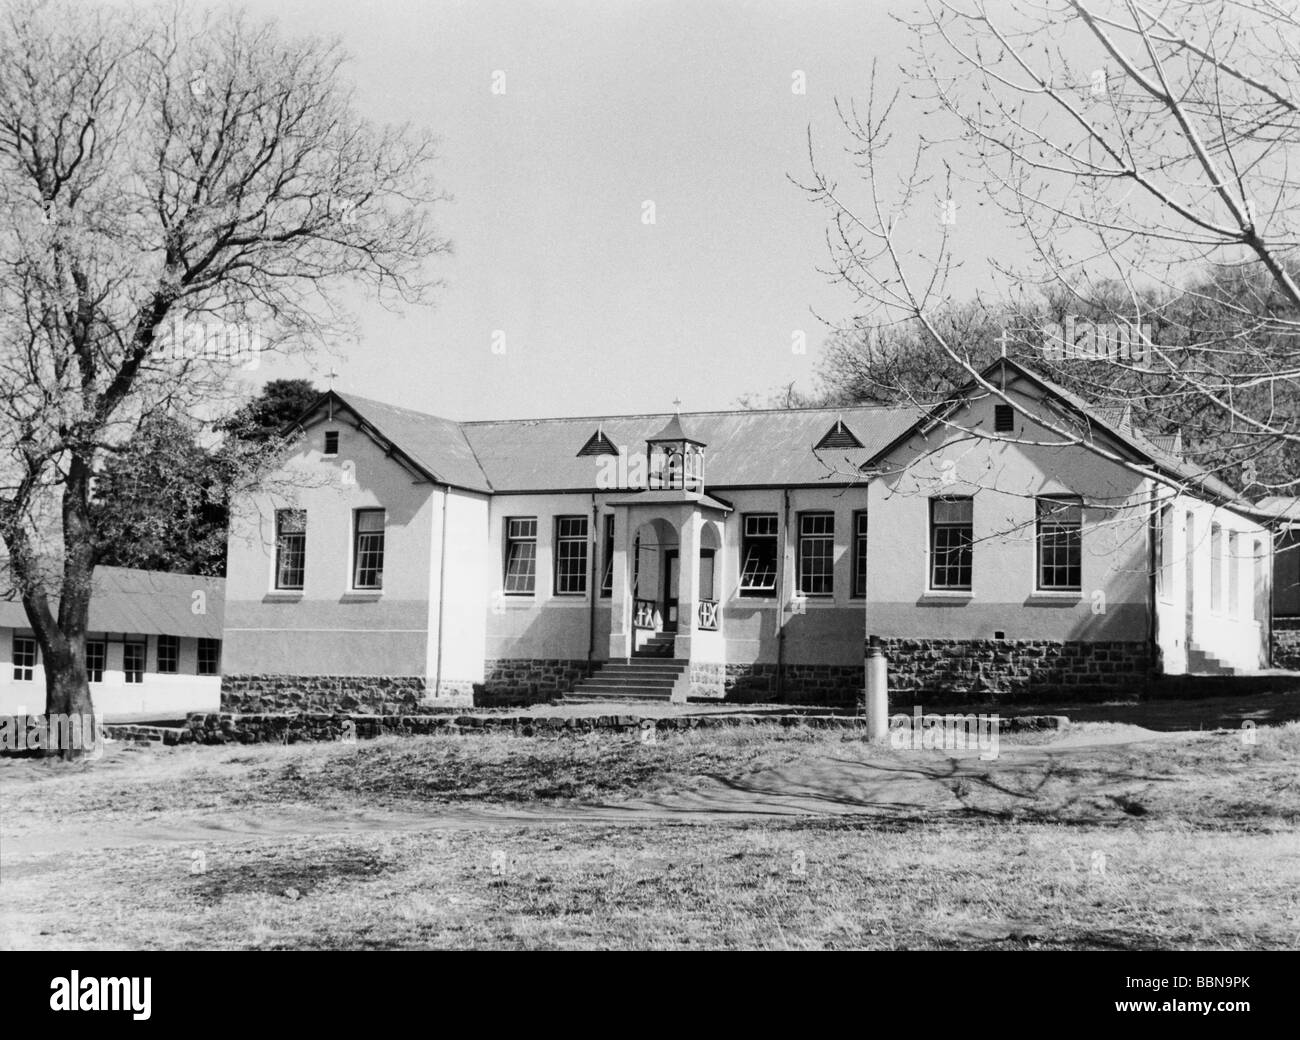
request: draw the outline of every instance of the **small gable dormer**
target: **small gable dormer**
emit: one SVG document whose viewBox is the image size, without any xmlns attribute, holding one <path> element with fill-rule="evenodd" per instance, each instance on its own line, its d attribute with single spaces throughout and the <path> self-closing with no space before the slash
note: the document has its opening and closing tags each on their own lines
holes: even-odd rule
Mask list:
<svg viewBox="0 0 1300 1040">
<path fill-rule="evenodd" d="M 835 423 L 816 444 L 814 450 L 835 449 L 862 448 L 863 444 L 841 418 L 837 418 Z"/>
<path fill-rule="evenodd" d="M 647 454 L 649 473 L 650 489 L 681 490 L 704 492 L 704 443 L 688 435 L 681 424 L 680 415 L 675 414 L 656 435 L 647 439 Z"/>
<path fill-rule="evenodd" d="M 609 455 L 617 456 L 619 453 L 617 448 L 603 432 L 603 426 L 597 429 L 577 453 L 578 457 L 588 456 Z"/>
</svg>

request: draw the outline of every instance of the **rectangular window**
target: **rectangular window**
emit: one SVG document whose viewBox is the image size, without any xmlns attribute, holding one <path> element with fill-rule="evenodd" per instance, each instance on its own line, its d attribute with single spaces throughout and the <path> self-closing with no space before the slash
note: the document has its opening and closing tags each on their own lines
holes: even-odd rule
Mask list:
<svg viewBox="0 0 1300 1040">
<path fill-rule="evenodd" d="M 797 564 L 797 589 L 806 595 L 829 596 L 833 591 L 834 529 L 834 514 L 828 512 L 800 513 Z"/>
<path fill-rule="evenodd" d="M 179 637 L 168 635 L 159 635 L 158 640 L 158 662 L 157 669 L 159 673 L 173 674 L 179 671 Z"/>
<path fill-rule="evenodd" d="M 613 582 L 613 563 L 615 539 L 615 532 L 614 527 L 615 519 L 614 514 L 607 514 L 604 519 L 602 555 L 602 579 L 600 593 L 602 597 L 611 597 Z"/>
<path fill-rule="evenodd" d="M 37 644 L 34 638 L 14 635 L 12 644 L 13 652 L 13 681 L 34 681 L 34 671 L 37 661 Z"/>
<path fill-rule="evenodd" d="M 1003 404 L 996 404 L 995 409 L 995 416 L 994 431 L 1000 433 L 1009 433 L 1014 432 L 1014 410 L 1011 405 Z"/>
<path fill-rule="evenodd" d="M 532 595 L 535 590 L 537 521 L 535 517 L 505 518 L 506 538 L 503 586 L 505 594 Z"/>
<path fill-rule="evenodd" d="M 1253 556 L 1253 598 L 1252 615 L 1255 621 L 1266 621 L 1268 607 L 1267 564 L 1265 553 L 1264 543 L 1258 539 L 1254 541 Z"/>
<path fill-rule="evenodd" d="M 339 433 L 337 430 L 325 431 L 324 438 L 324 450 L 323 454 L 327 456 L 337 456 L 339 448 Z"/>
<path fill-rule="evenodd" d="M 276 589 L 302 590 L 304 586 L 306 525 L 306 511 L 298 509 L 283 509 L 276 512 L 276 580 L 275 585 Z"/>
<path fill-rule="evenodd" d="M 1036 499 L 1037 513 L 1038 588 L 1042 590 L 1081 591 L 1081 566 L 1082 548 L 1081 539 L 1083 506 L 1081 499 L 1044 497 Z"/>
<path fill-rule="evenodd" d="M 124 647 L 124 663 L 125 683 L 134 684 L 142 683 L 145 669 L 146 643 L 142 642 L 125 642 Z"/>
<path fill-rule="evenodd" d="M 381 509 L 362 509 L 355 512 L 354 577 L 353 587 L 357 589 L 370 590 L 382 589 L 385 545 L 385 511 Z"/>
<path fill-rule="evenodd" d="M 197 642 L 197 675 L 211 676 L 219 674 L 221 641 L 217 639 L 207 638 L 200 638 Z"/>
<path fill-rule="evenodd" d="M 854 536 L 852 561 L 853 565 L 853 597 L 865 598 L 867 586 L 867 549 L 868 515 L 865 510 L 853 513 L 853 525 Z"/>
<path fill-rule="evenodd" d="M 106 667 L 106 651 L 107 645 L 104 640 L 88 640 L 86 644 L 86 666 L 89 682 L 98 683 L 103 682 L 103 674 Z"/>
<path fill-rule="evenodd" d="M 771 596 L 775 594 L 778 555 L 777 548 L 778 526 L 776 514 L 747 514 L 742 517 L 741 567 L 740 592 L 741 596 Z"/>
<path fill-rule="evenodd" d="M 1158 596 L 1165 601 L 1172 601 L 1173 589 L 1172 581 L 1173 575 L 1173 565 L 1171 548 L 1173 535 L 1173 505 L 1166 504 L 1160 507 L 1155 529 L 1155 576 Z"/>
<path fill-rule="evenodd" d="M 1227 557 L 1228 575 L 1227 585 L 1228 595 L 1227 613 L 1232 616 L 1237 616 L 1241 613 L 1240 580 L 1241 563 L 1238 556 L 1239 550 L 1239 537 L 1236 531 L 1228 533 Z"/>
<path fill-rule="evenodd" d="M 931 587 L 935 589 L 969 590 L 972 586 L 973 501 L 969 498 L 940 498 L 931 500 Z"/>
<path fill-rule="evenodd" d="M 1216 523 L 1211 525 L 1210 551 L 1211 563 L 1210 587 L 1211 599 L 1211 610 L 1216 613 L 1221 613 L 1223 609 L 1223 538 L 1221 526 Z"/>
<path fill-rule="evenodd" d="M 554 586 L 556 595 L 580 595 L 586 592 L 588 548 L 588 525 L 586 516 L 556 516 L 555 539 Z"/>
</svg>

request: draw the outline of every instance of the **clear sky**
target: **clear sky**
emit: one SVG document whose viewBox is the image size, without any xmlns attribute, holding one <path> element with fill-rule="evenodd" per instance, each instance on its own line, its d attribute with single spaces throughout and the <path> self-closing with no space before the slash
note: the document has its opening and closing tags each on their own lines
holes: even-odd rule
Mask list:
<svg viewBox="0 0 1300 1040">
<path fill-rule="evenodd" d="M 258 378 L 307 374 L 323 386 L 331 363 L 338 369 L 336 388 L 459 419 L 669 410 L 678 396 L 684 410 L 730 407 L 745 392 L 765 392 L 790 382 L 811 389 L 826 328 L 815 314 L 841 319 L 853 311 L 852 297 L 816 270 L 826 262 L 825 217 L 787 178 L 807 175 L 807 130 L 829 151 L 842 145 L 833 100 L 865 95 L 873 57 L 889 73 L 904 59 L 908 33 L 888 13 L 907 10 L 907 0 L 729 0 L 567 0 L 457 3 L 446 0 L 251 0 L 250 11 L 276 17 L 286 31 L 339 35 L 354 58 L 351 70 L 364 111 L 378 119 L 427 125 L 442 137 L 441 185 L 456 197 L 440 211 L 440 229 L 454 241 L 454 255 L 436 260 L 432 270 L 448 282 L 435 307 L 391 315 L 359 292 L 347 301 L 359 318 L 360 338 L 336 359 L 323 356 L 264 365 Z M 967 271 L 957 287 L 972 292 L 979 272 Z M 795 331 L 806 335 L 807 352 L 795 353 Z M 493 353 L 493 335 L 504 332 L 504 353 Z M 504 73 L 505 94 L 491 90 L 497 72 Z M 654 224 L 642 220 L 646 201 L 654 203 Z M 792 89 L 801 72 L 807 92 Z"/>
</svg>

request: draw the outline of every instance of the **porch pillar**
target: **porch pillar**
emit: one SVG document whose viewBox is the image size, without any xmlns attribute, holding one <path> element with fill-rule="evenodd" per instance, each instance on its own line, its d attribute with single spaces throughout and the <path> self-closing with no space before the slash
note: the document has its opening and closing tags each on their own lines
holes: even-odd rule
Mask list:
<svg viewBox="0 0 1300 1040">
<path fill-rule="evenodd" d="M 686 660 L 691 659 L 693 637 L 698 625 L 699 568 L 702 519 L 698 509 L 690 508 L 685 510 L 680 526 L 678 596 L 678 625 L 675 639 L 674 656 Z"/>
<path fill-rule="evenodd" d="M 632 541 L 631 522 L 631 510 L 625 506 L 616 506 L 615 511 L 609 649 L 609 659 L 613 661 L 630 659 L 633 648 L 631 589 L 629 583 L 629 561 Z"/>
</svg>

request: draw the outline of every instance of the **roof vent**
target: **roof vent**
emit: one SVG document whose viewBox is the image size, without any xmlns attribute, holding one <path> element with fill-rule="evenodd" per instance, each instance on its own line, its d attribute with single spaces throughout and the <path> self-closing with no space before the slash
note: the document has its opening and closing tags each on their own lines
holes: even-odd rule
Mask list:
<svg viewBox="0 0 1300 1040">
<path fill-rule="evenodd" d="M 820 450 L 834 448 L 863 448 L 862 443 L 850 429 L 846 426 L 841 418 L 837 418 L 835 423 L 815 446 L 814 450 Z"/>
<path fill-rule="evenodd" d="M 998 433 L 1013 433 L 1015 428 L 1013 406 L 1006 404 L 997 404 L 994 409 L 994 431 Z"/>
<path fill-rule="evenodd" d="M 1151 437 L 1152 442 L 1159 448 L 1166 452 L 1175 456 L 1181 457 L 1183 452 L 1181 430 L 1177 430 L 1172 434 L 1158 434 Z"/>
<path fill-rule="evenodd" d="M 603 432 L 603 428 L 599 428 L 588 440 L 578 452 L 577 456 L 612 455 L 616 456 L 620 453 L 616 447 Z"/>
</svg>

